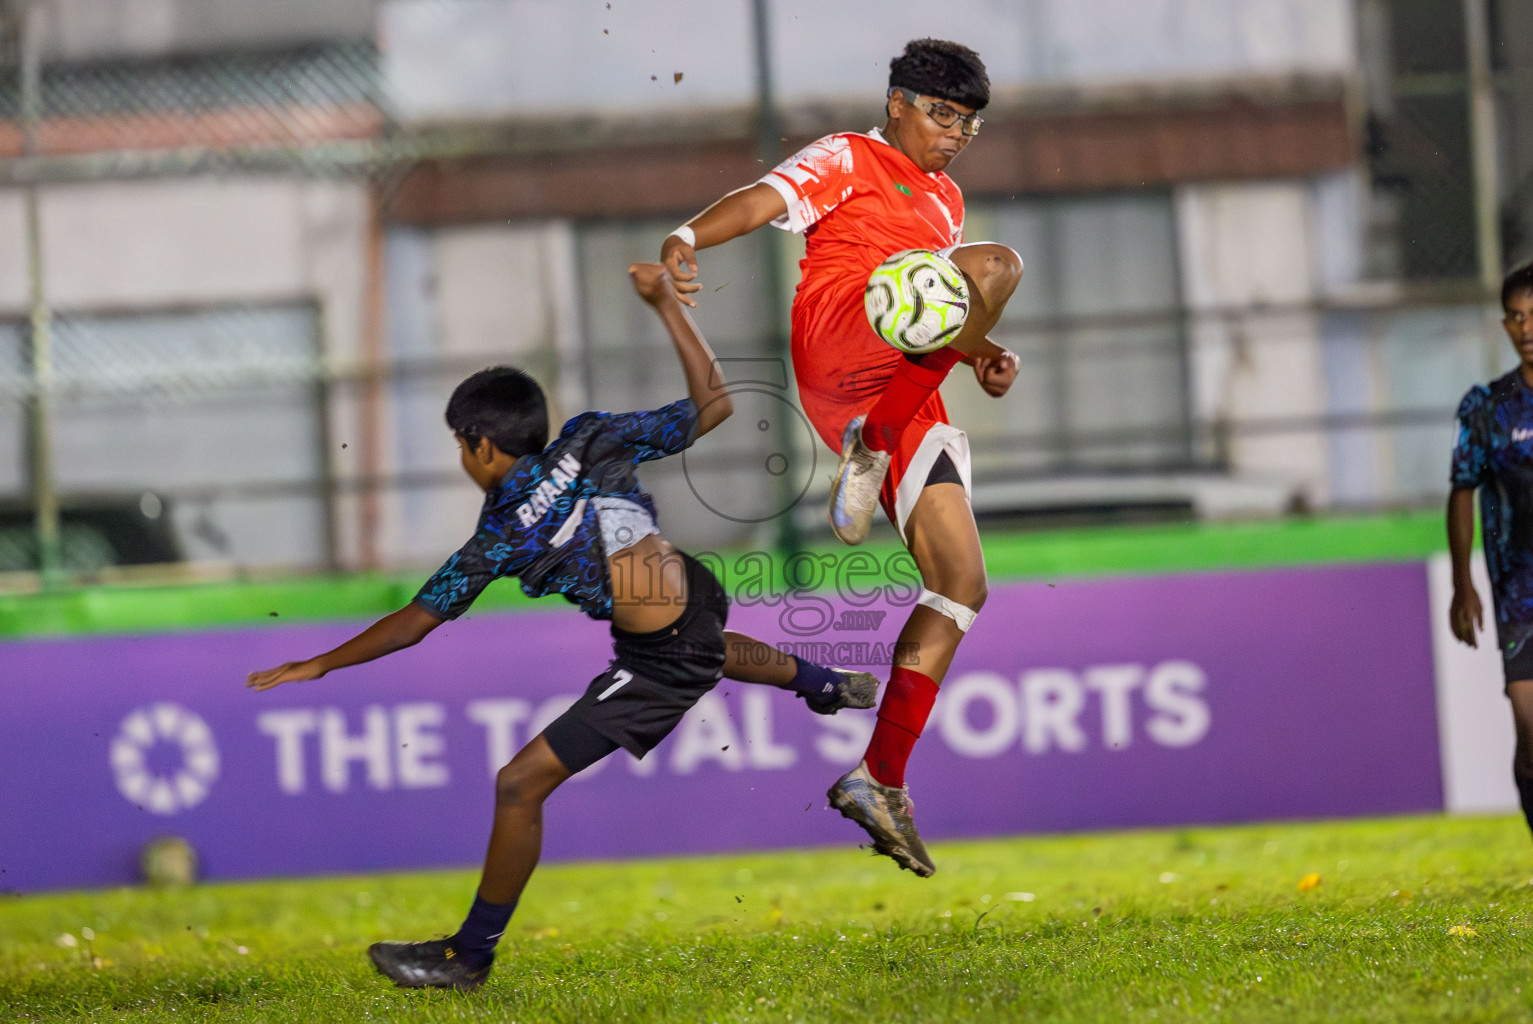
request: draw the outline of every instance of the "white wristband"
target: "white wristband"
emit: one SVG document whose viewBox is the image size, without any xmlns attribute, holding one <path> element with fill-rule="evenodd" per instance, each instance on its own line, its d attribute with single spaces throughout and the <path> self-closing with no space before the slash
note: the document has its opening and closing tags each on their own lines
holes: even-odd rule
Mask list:
<svg viewBox="0 0 1533 1024">
<path fill-rule="evenodd" d="M 695 233 L 691 227 L 686 224 L 672 231 L 668 237 L 679 237 L 687 246 L 695 248 L 696 244 L 696 238 Z"/>
</svg>

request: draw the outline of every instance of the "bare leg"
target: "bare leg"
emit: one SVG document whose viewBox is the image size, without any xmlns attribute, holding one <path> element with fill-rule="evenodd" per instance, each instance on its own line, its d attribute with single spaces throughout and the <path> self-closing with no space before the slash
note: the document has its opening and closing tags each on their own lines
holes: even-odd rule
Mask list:
<svg viewBox="0 0 1533 1024">
<path fill-rule="evenodd" d="M 726 646 L 726 662 L 723 672 L 726 678 L 750 684 L 761 684 L 792 690 L 798 666 L 794 656 L 760 640 L 734 631 L 726 630 L 724 634 Z"/>
<path fill-rule="evenodd" d="M 851 545 L 864 541 L 875 511 L 877 491 L 905 431 L 957 363 L 966 357 L 999 358 L 1004 351 L 988 339 L 1022 276 L 1022 261 L 1012 249 L 993 242 L 959 247 L 951 256 L 968 280 L 970 305 L 964 325 L 950 345 L 933 352 L 900 360 L 879 397 L 863 418 L 858 432 L 848 423 L 831 492 L 831 521 L 838 538 Z"/>
<path fill-rule="evenodd" d="M 460 930 L 449 938 L 412 943 L 378 942 L 369 947 L 369 957 L 381 973 L 403 987 L 434 987 L 472 990 L 483 984 L 491 969 L 495 948 L 514 911 L 517 902 L 541 855 L 543 801 L 570 775 L 540 733 L 497 773 L 495 815 L 477 896 Z"/>
<path fill-rule="evenodd" d="M 963 633 L 955 619 L 923 604 L 914 607 L 900 634 L 900 646 L 878 713 L 877 722 L 861 764 L 840 778 L 827 793 L 831 806 L 862 827 L 873 840 L 874 849 L 924 878 L 937 870 L 918 833 L 904 780 L 906 764 L 928 718 Z M 971 611 L 978 611 L 987 596 L 984 563 L 974 519 L 962 485 L 945 483 L 925 487 L 907 523 L 907 539 L 926 588 Z"/>
<path fill-rule="evenodd" d="M 907 761 L 925 725 L 964 631 L 952 616 L 920 603 L 913 608 L 900 634 L 893 666 L 864 759 L 872 778 L 883 787 L 903 787 Z M 926 589 L 971 612 L 978 612 L 987 595 L 983 556 L 967 495 L 961 485 L 946 483 L 925 487 L 906 526 L 909 545 Z"/>
<path fill-rule="evenodd" d="M 978 243 L 957 247 L 950 258 L 964 274 L 969 288 L 970 307 L 963 327 L 950 346 L 968 355 L 983 346 L 989 333 L 994 329 L 1023 274 L 1023 261 L 1013 249 L 997 243 Z"/>
<path fill-rule="evenodd" d="M 478 892 L 482 899 L 493 904 L 508 904 L 518 900 L 541 855 L 543 805 L 547 797 L 571 775 L 554 754 L 541 733 L 519 751 L 497 774 L 494 819 Z"/>
<path fill-rule="evenodd" d="M 883 787 L 903 787 L 907 761 L 925 725 L 964 631 L 953 617 L 926 605 L 914 606 L 900 634 L 894 663 L 864 759 L 871 777 Z M 907 524 L 909 546 L 928 590 L 971 612 L 977 612 L 986 598 L 985 571 L 977 531 L 964 489 L 958 484 L 943 483 L 925 487 Z"/>
<path fill-rule="evenodd" d="M 1516 738 L 1513 767 L 1514 777 L 1519 793 L 1521 807 L 1531 830 L 1533 830 L 1533 680 L 1518 680 L 1508 684 L 1507 693 L 1512 705 Z"/>
<path fill-rule="evenodd" d="M 724 634 L 726 645 L 725 677 L 741 682 L 774 686 L 803 698 L 810 709 L 818 714 L 834 714 L 843 708 L 863 709 L 874 707 L 879 680 L 870 673 L 841 669 L 829 669 L 743 634 L 726 630 Z"/>
<path fill-rule="evenodd" d="M 976 612 L 987 600 L 987 579 L 978 531 L 966 492 L 960 484 L 944 483 L 925 487 L 907 522 L 908 545 L 926 588 Z M 915 669 L 941 685 L 964 633 L 952 619 L 926 606 L 915 606 L 900 633 L 898 650 L 904 655 L 895 665 Z"/>
</svg>

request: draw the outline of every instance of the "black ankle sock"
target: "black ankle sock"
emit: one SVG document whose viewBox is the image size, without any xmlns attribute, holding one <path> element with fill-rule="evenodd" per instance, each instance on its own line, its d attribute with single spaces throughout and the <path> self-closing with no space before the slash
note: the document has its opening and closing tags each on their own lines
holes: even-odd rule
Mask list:
<svg viewBox="0 0 1533 1024">
<path fill-rule="evenodd" d="M 797 669 L 791 686 L 795 693 L 809 701 L 822 704 L 830 699 L 835 684 L 841 678 L 837 672 L 814 663 L 795 657 Z"/>
<path fill-rule="evenodd" d="M 477 968 L 491 961 L 496 947 L 516 907 L 516 901 L 506 904 L 491 904 L 476 894 L 473 904 L 464 922 L 452 940 L 453 947 L 471 967 Z"/>
</svg>

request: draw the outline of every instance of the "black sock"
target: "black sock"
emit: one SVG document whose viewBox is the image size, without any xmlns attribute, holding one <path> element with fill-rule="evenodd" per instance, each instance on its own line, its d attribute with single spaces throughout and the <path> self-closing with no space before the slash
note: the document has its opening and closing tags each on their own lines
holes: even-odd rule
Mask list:
<svg viewBox="0 0 1533 1024">
<path fill-rule="evenodd" d="M 839 673 L 814 663 L 795 657 L 797 669 L 791 686 L 795 693 L 812 703 L 823 704 L 830 700 L 836 683 L 841 679 Z"/>
<path fill-rule="evenodd" d="M 1521 807 L 1531 832 L 1533 832 L 1533 763 L 1529 763 L 1522 750 L 1518 750 L 1513 765 L 1514 780 L 1519 793 Z"/>
<path fill-rule="evenodd" d="M 491 904 L 476 894 L 473 904 L 464 922 L 452 940 L 453 947 L 471 968 L 476 968 L 485 965 L 493 959 L 495 947 L 504 932 L 517 904 L 514 900 L 507 904 Z"/>
</svg>

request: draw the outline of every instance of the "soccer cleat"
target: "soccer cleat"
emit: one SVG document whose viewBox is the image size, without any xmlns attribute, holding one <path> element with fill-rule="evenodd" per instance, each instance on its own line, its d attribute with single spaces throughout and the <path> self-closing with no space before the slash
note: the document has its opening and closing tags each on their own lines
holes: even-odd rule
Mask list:
<svg viewBox="0 0 1533 1024">
<path fill-rule="evenodd" d="M 804 696 L 810 709 L 816 714 L 832 715 L 844 708 L 867 709 L 875 706 L 879 680 L 871 673 L 831 668 L 838 678 L 835 682 L 827 685 L 827 692 L 815 697 Z"/>
<path fill-rule="evenodd" d="M 481 986 L 489 975 L 493 961 L 471 968 L 458 953 L 448 938 L 415 943 L 393 942 L 378 942 L 369 947 L 368 953 L 377 970 L 401 987 L 412 988 L 435 987 L 471 991 Z"/>
<path fill-rule="evenodd" d="M 848 423 L 843 433 L 843 449 L 830 492 L 830 520 L 835 535 L 847 545 L 860 545 L 867 537 L 876 511 L 880 492 L 891 458 L 890 453 L 870 450 L 860 438 L 864 417 L 856 417 Z"/>
<path fill-rule="evenodd" d="M 871 838 L 876 852 L 891 857 L 902 868 L 912 871 L 922 878 L 935 874 L 936 867 L 925 847 L 913 821 L 913 804 L 906 788 L 884 786 L 874 781 L 864 760 L 853 770 L 840 778 L 827 793 L 831 806 L 863 828 Z"/>
</svg>

